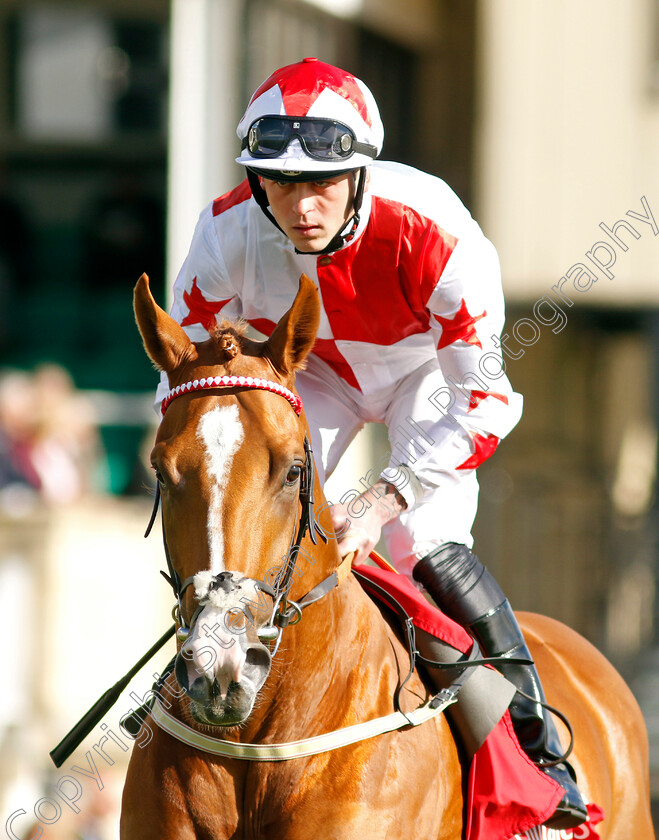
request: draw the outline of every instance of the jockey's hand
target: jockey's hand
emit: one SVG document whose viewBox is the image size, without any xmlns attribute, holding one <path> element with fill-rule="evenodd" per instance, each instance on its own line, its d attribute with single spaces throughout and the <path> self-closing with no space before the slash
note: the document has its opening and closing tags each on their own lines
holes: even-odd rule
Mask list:
<svg viewBox="0 0 659 840">
<path fill-rule="evenodd" d="M 340 553 L 343 558 L 350 553 L 355 552 L 353 563 L 363 563 L 379 540 L 382 527 L 375 518 L 370 515 L 372 508 L 366 510 L 358 519 L 348 513 L 348 505 L 339 504 L 331 507 L 330 511 Z M 351 503 L 349 506 L 354 509 L 356 505 Z M 356 499 L 352 502 L 357 503 Z"/>
<path fill-rule="evenodd" d="M 329 507 L 340 553 L 343 558 L 351 552 L 356 552 L 353 563 L 357 564 L 365 562 L 380 538 L 383 525 L 396 517 L 407 505 L 393 486 L 381 479 L 368 490 L 346 504 L 339 504 Z"/>
</svg>

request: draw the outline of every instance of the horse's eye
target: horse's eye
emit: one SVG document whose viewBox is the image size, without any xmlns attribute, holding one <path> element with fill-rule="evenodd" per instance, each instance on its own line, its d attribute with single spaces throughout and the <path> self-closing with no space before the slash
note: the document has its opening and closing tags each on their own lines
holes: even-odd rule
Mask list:
<svg viewBox="0 0 659 840">
<path fill-rule="evenodd" d="M 302 465 L 293 465 L 289 470 L 286 476 L 285 483 L 289 486 L 294 485 L 299 479 L 301 475 L 302 471 Z"/>
<path fill-rule="evenodd" d="M 165 488 L 166 484 L 162 474 L 158 468 L 158 467 L 154 466 L 153 468 L 154 470 L 156 479 L 161 488 Z"/>
</svg>

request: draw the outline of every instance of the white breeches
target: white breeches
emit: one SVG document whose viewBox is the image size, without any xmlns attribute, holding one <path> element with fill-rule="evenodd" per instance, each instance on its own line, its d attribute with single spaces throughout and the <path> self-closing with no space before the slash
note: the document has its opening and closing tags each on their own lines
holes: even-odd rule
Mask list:
<svg viewBox="0 0 659 840">
<path fill-rule="evenodd" d="M 383 527 L 383 535 L 392 561 L 400 572 L 409 576 L 416 560 L 445 542 L 457 542 L 472 547 L 471 530 L 477 509 L 478 485 L 475 469 L 455 469 L 471 455 L 470 437 L 463 428 L 441 413 L 429 398 L 446 384 L 436 361 L 427 362 L 392 389 L 366 396 L 350 386 L 317 357 L 309 355 L 306 369 L 297 373 L 296 386 L 302 398 L 310 427 L 315 460 L 323 485 L 359 430 L 368 422 L 383 422 L 388 428 L 390 451 L 373 466 L 358 487 L 332 502 L 348 502 L 378 480 L 383 469 L 389 468 L 386 478 L 397 474 L 391 483 L 403 487 L 402 492 L 409 508 Z M 416 476 L 411 483 L 399 470 L 401 464 L 407 465 Z M 363 502 L 356 502 L 351 514 L 358 518 L 365 510 Z"/>
</svg>

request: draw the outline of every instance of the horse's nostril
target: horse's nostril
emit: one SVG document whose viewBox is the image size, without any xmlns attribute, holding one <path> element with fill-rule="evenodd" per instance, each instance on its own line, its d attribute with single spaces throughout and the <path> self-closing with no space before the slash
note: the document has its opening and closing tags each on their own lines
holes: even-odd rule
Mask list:
<svg viewBox="0 0 659 840">
<path fill-rule="evenodd" d="M 265 647 L 258 645 L 252 645 L 247 649 L 245 657 L 246 664 L 249 665 L 258 667 L 269 668 L 271 664 L 271 657 L 269 652 Z"/>
</svg>

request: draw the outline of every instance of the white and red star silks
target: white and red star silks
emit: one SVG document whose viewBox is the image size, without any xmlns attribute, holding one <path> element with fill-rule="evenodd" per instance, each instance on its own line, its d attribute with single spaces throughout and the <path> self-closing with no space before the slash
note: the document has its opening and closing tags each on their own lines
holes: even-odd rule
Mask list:
<svg viewBox="0 0 659 840">
<path fill-rule="evenodd" d="M 435 509 L 407 522 L 408 541 L 396 549 L 418 554 L 429 543 L 450 540 L 471 544 L 470 530 L 477 506 L 476 470 L 521 417 L 522 397 L 511 390 L 498 342 L 505 316 L 497 253 L 455 194 L 439 179 L 400 164 L 373 162 L 359 226 L 351 242 L 330 255 L 299 254 L 256 205 L 246 182 L 210 204 L 200 215 L 188 256 L 176 281 L 172 314 L 194 341 L 204 340 L 217 320 L 243 318 L 267 336 L 293 301 L 303 271 L 317 284 L 321 299 L 321 318 L 317 339 L 307 370 L 300 373 L 297 382 L 312 429 L 314 449 L 321 471 L 330 472 L 357 429 L 366 421 L 385 422 L 388 427 L 392 453 L 390 468 L 406 463 L 419 481 L 388 479 L 398 486 L 410 509 L 428 503 Z M 164 381 L 158 394 L 161 400 L 168 387 Z"/>
</svg>

